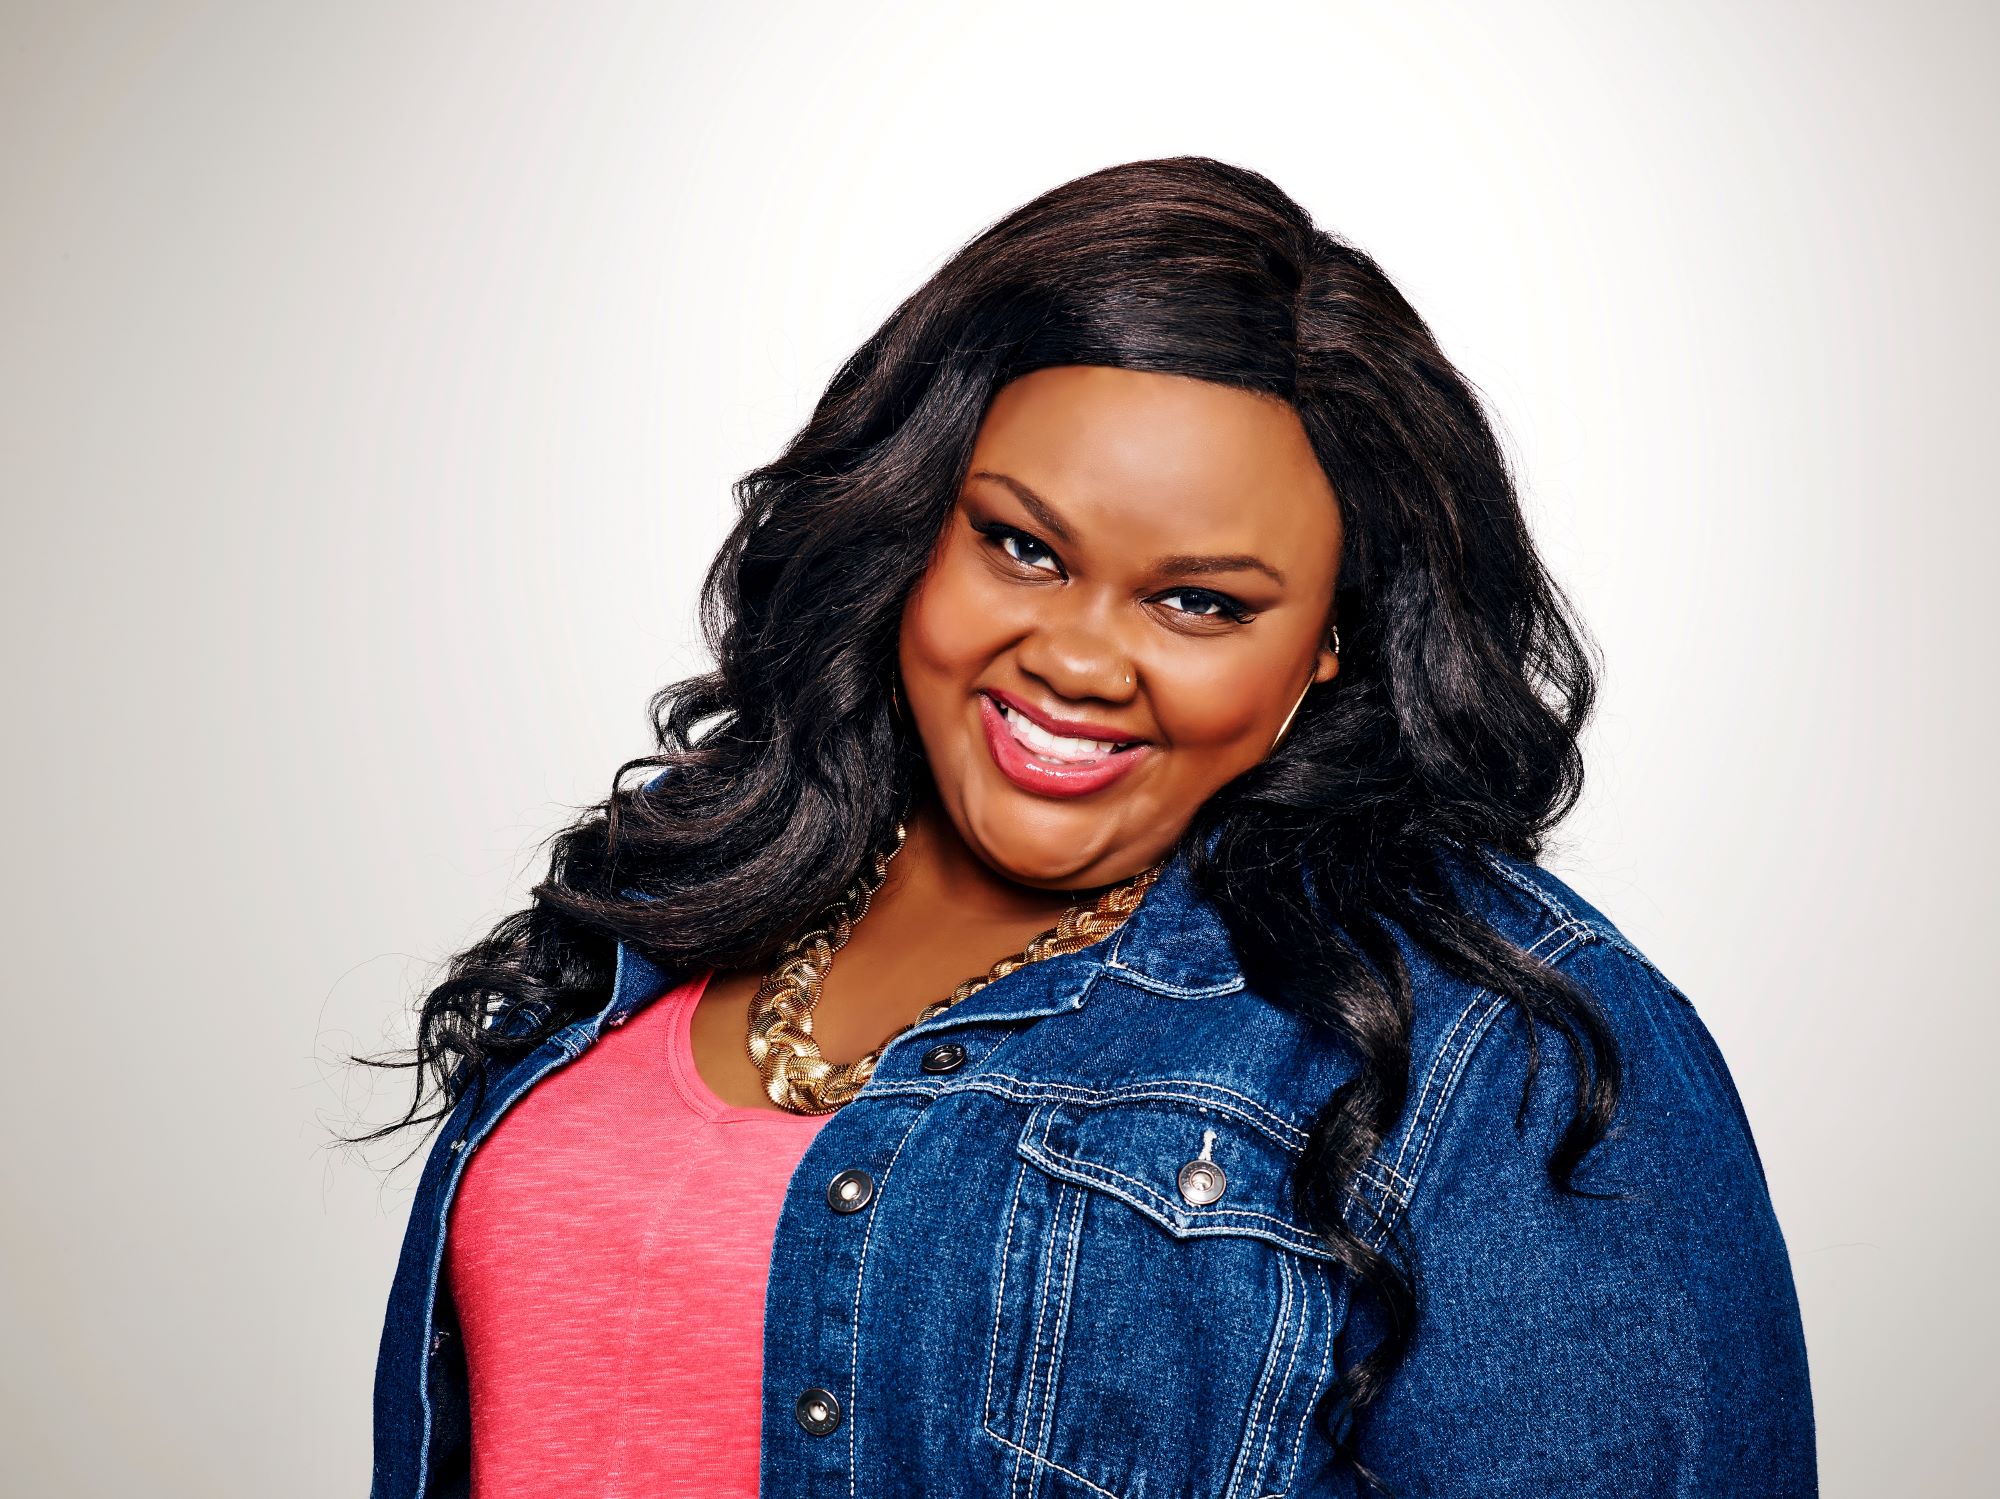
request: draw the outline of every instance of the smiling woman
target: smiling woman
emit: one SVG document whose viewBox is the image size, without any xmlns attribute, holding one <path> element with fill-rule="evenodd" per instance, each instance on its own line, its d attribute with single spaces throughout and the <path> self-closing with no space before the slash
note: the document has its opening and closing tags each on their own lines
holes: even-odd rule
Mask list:
<svg viewBox="0 0 2000 1499">
<path fill-rule="evenodd" d="M 658 693 L 658 751 L 621 766 L 606 800 L 559 834 L 533 903 L 458 957 L 422 1005 L 409 1123 L 439 1121 L 390 1295 L 377 1366 L 375 1499 L 524 1495 L 1183 1496 L 1809 1494 L 1815 1453 L 1804 1349 L 1785 1247 L 1731 1076 L 1692 1003 L 1608 918 L 1536 862 L 1546 833 L 1576 802 L 1594 680 L 1579 633 L 1538 558 L 1482 406 L 1383 271 L 1255 172 L 1196 157 L 1115 166 L 1055 188 L 975 236 L 852 354 L 786 451 L 739 482 L 740 518 L 706 577 L 703 608 L 715 668 Z"/>
<path fill-rule="evenodd" d="M 1313 684 L 1332 680 L 1340 668 L 1330 635 L 1342 531 L 1338 505 L 1294 408 L 1268 395 L 1176 375 L 1089 365 L 1042 368 L 999 391 L 979 428 L 969 474 L 901 622 L 898 657 L 906 694 L 941 801 L 982 862 L 1026 883 L 1065 889 L 1103 884 L 1162 858 L 1200 803 L 1265 758 L 1290 710 Z"/>
</svg>

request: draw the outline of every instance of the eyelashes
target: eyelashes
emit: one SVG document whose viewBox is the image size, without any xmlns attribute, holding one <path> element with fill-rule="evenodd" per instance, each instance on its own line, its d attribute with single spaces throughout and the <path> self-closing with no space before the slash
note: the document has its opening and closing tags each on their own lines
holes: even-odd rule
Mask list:
<svg viewBox="0 0 2000 1499">
<path fill-rule="evenodd" d="M 1047 545 L 1027 532 L 1001 522 L 974 521 L 971 527 L 985 538 L 987 544 L 1011 562 L 1024 569 L 1061 576 L 1060 563 Z M 1170 606 L 1173 612 L 1195 620 L 1225 619 L 1235 624 L 1246 624 L 1254 617 L 1254 613 L 1230 595 L 1206 588 L 1179 587 L 1157 596 L 1161 600 L 1176 598 L 1191 601 L 1196 607 L 1187 608 Z M 1044 566 L 1042 558 L 1054 566 Z"/>
<path fill-rule="evenodd" d="M 986 537 L 990 545 L 994 546 L 1011 560 L 1040 571 L 1050 570 L 1037 566 L 1031 558 L 1019 556 L 1012 548 L 1016 545 L 1039 553 L 1052 562 L 1056 560 L 1053 553 L 1046 545 L 1027 533 L 1001 523 L 993 522 L 975 522 L 974 529 Z"/>
<path fill-rule="evenodd" d="M 1182 609 L 1175 612 L 1185 613 L 1195 618 L 1227 618 L 1238 624 L 1247 623 L 1252 616 L 1250 612 L 1229 596 L 1211 590 L 1182 588 L 1161 596 L 1163 598 L 1183 597 L 1214 605 L 1213 612 Z"/>
</svg>

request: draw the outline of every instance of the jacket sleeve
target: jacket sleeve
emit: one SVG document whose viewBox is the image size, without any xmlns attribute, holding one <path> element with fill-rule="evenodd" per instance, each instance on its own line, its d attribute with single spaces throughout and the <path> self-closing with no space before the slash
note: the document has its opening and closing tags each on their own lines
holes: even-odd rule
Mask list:
<svg viewBox="0 0 2000 1499">
<path fill-rule="evenodd" d="M 1605 1010 L 1622 1051 L 1625 1092 L 1610 1135 L 1585 1157 L 1572 1180 L 1581 1188 L 1629 1193 L 1623 1200 L 1590 1200 L 1557 1193 L 1544 1166 L 1569 1110 L 1574 1064 L 1560 1035 L 1546 1029 L 1525 1129 L 1514 1128 L 1528 1058 L 1521 1011 L 1504 1004 L 1463 1063 L 1420 1155 L 1405 1155 L 1405 1234 L 1420 1264 L 1419 1310 L 1409 1356 L 1362 1420 L 1361 1459 L 1405 1496 L 1746 1496 L 1816 1495 L 1815 1436 L 1804 1339 L 1788 1256 L 1741 1100 L 1713 1039 L 1687 998 L 1620 938 L 1602 937 L 1579 948 L 1563 966 Z"/>
</svg>

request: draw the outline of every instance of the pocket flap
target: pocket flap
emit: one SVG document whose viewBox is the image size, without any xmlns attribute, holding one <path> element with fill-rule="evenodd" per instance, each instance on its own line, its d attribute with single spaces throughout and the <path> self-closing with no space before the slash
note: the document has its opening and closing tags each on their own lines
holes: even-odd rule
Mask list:
<svg viewBox="0 0 2000 1499">
<path fill-rule="evenodd" d="M 1294 1252 L 1329 1260 L 1336 1258 L 1328 1245 L 1299 1218 L 1290 1201 L 1290 1180 L 1299 1152 L 1268 1129 L 1237 1112 L 1191 1100 L 1154 1097 L 1093 1102 L 1054 1101 L 1031 1110 L 1019 1141 L 1020 1154 L 1046 1173 L 1114 1195 L 1177 1237 L 1221 1234 L 1254 1236 Z"/>
</svg>

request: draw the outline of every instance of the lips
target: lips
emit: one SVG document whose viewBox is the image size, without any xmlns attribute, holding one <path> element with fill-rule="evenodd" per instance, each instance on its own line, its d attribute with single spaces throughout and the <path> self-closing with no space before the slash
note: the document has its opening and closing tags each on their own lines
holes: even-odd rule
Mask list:
<svg viewBox="0 0 2000 1499">
<path fill-rule="evenodd" d="M 1156 752 L 1154 745 L 1119 735 L 1123 743 L 1114 748 L 1114 740 L 1054 734 L 1009 702 L 1004 706 L 994 695 L 982 691 L 979 695 L 982 723 L 990 752 L 999 771 L 1018 787 L 1041 796 L 1068 797 L 1087 795 L 1117 782 Z"/>
</svg>

